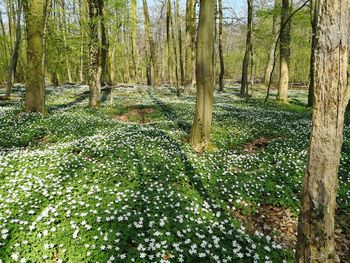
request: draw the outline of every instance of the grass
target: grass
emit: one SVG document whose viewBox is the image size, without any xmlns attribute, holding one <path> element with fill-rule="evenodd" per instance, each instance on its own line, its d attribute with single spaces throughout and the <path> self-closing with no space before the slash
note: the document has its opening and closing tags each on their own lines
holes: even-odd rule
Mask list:
<svg viewBox="0 0 350 263">
<path fill-rule="evenodd" d="M 172 90 L 167 88 L 159 89 L 142 88 L 113 90 L 112 96 L 106 89 L 103 98 L 103 106 L 98 109 L 88 109 L 88 95 L 86 87 L 48 88 L 47 104 L 49 115 L 21 113 L 21 100 L 1 102 L 0 119 L 0 262 L 249 262 L 293 262 L 292 251 L 272 237 L 241 223 L 234 215 L 233 210 L 245 215 L 254 215 L 260 207 L 269 205 L 289 209 L 296 215 L 299 208 L 300 191 L 307 151 L 311 112 L 300 104 L 305 101 L 305 94 L 299 91 L 291 92 L 291 97 L 299 104 L 279 105 L 272 101 L 265 105 L 263 101 L 263 94 L 256 93 L 254 99 L 247 103 L 235 96 L 237 89 L 232 87 L 222 94 L 216 94 L 212 139 L 217 150 L 199 155 L 188 146 L 185 139 L 189 132 L 193 116 L 195 100 L 194 96 L 178 98 Z M 340 183 L 338 201 L 340 212 L 349 213 L 350 189 L 350 130 L 348 117 L 345 129 L 345 139 L 340 169 Z M 253 143 L 262 138 L 268 142 L 260 146 Z M 24 91 L 17 87 L 15 94 L 20 98 Z M 345 228 L 350 228 L 347 223 L 342 222 Z M 254 146 L 247 151 L 247 144 Z M 124 115 L 128 118 L 116 118 Z"/>
</svg>

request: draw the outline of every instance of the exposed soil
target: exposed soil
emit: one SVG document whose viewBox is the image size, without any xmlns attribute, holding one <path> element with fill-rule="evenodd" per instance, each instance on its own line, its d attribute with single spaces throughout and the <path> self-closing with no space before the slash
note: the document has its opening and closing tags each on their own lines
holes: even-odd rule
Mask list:
<svg viewBox="0 0 350 263">
<path fill-rule="evenodd" d="M 254 153 L 267 147 L 270 143 L 270 142 L 274 140 L 275 138 L 260 137 L 244 145 L 244 152 L 250 153 Z"/>
<path fill-rule="evenodd" d="M 149 123 L 150 121 L 148 117 L 148 115 L 156 111 L 155 110 L 155 109 L 151 107 L 141 107 L 143 108 L 135 107 L 129 107 L 128 112 L 126 113 L 113 116 L 113 119 L 124 122 L 126 122 L 130 121 L 131 117 L 132 119 L 136 119 L 132 117 L 136 117 L 138 123 Z"/>
<path fill-rule="evenodd" d="M 291 249 L 296 248 L 297 234 L 297 225 L 298 219 L 289 209 L 273 206 L 261 206 L 255 213 L 246 215 L 241 212 L 243 211 L 237 210 L 231 211 L 233 217 L 239 220 L 246 227 L 248 231 L 252 233 L 257 230 L 265 234 L 273 237 L 278 242 Z M 337 220 L 335 230 L 336 247 L 338 256 L 339 256 L 342 263 L 350 263 L 350 229 L 345 228 L 342 222 L 350 222 L 350 213 L 345 214 L 338 214 L 336 218 Z"/>
</svg>

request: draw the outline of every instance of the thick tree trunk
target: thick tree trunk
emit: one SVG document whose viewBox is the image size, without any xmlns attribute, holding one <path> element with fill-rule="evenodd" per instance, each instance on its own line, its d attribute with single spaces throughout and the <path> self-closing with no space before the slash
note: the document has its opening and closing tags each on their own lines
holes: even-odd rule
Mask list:
<svg viewBox="0 0 350 263">
<path fill-rule="evenodd" d="M 222 0 L 218 0 L 218 4 L 219 20 L 219 42 L 218 46 L 219 52 L 220 68 L 219 81 L 219 91 L 222 92 L 224 91 L 224 79 L 225 67 L 223 53 L 223 15 Z"/>
<path fill-rule="evenodd" d="M 350 91 L 347 81 L 349 28 L 350 24 L 349 4 L 347 0 L 319 0 L 315 3 L 320 13 L 317 25 L 317 40 L 315 51 L 314 78 L 314 95 L 313 124 L 309 154 L 309 158 L 305 174 L 302 195 L 302 201 L 299 219 L 296 261 L 301 263 L 310 262 L 318 262 L 329 263 L 340 262 L 335 250 L 334 235 L 334 225 L 338 179 L 338 171 L 343 140 L 344 113 L 350 97 Z"/>
<path fill-rule="evenodd" d="M 273 17 L 272 32 L 272 36 L 271 41 L 272 41 L 270 49 L 268 58 L 268 62 L 266 68 L 263 82 L 267 85 L 270 80 L 270 77 L 273 69 L 274 59 L 275 61 L 275 56 L 276 40 L 278 35 L 279 29 L 279 20 L 281 9 L 281 0 L 275 0 L 275 3 Z"/>
<path fill-rule="evenodd" d="M 22 4 L 20 0 L 18 0 L 17 20 L 16 23 L 16 39 L 12 54 L 11 60 L 8 69 L 7 79 L 6 98 L 10 98 L 12 89 L 14 82 L 14 76 L 16 72 L 17 62 L 18 62 L 19 50 L 21 35 L 21 24 L 20 24 L 22 9 Z"/>
<path fill-rule="evenodd" d="M 25 109 L 27 111 L 45 113 L 45 88 L 44 75 L 43 58 L 44 52 L 43 37 L 46 18 L 47 0 L 27 0 L 23 2 L 26 20 L 27 40 L 27 63 L 26 78 Z"/>
<path fill-rule="evenodd" d="M 189 93 L 189 92 L 193 87 L 194 70 L 195 52 L 195 0 L 187 0 L 186 5 L 186 37 L 185 41 L 186 45 L 185 54 L 185 84 L 184 82 L 185 88 L 185 93 Z"/>
<path fill-rule="evenodd" d="M 289 20 L 283 30 L 280 34 L 280 75 L 278 89 L 277 100 L 283 102 L 288 102 L 288 96 L 289 74 L 290 47 L 291 37 L 290 30 L 291 28 L 290 24 L 290 20 Z M 284 25 L 289 18 L 290 14 L 290 0 L 282 0 L 281 24 Z"/>
<path fill-rule="evenodd" d="M 213 103 L 214 95 L 213 97 L 214 88 L 212 54 L 214 42 L 215 12 L 215 4 L 214 0 L 200 0 L 200 10 L 197 43 L 197 61 L 196 70 L 197 88 L 196 109 L 190 137 L 190 144 L 197 150 L 201 151 L 207 149 L 210 143 L 210 134 L 212 118 Z"/>
<path fill-rule="evenodd" d="M 246 42 L 246 46 L 245 55 L 243 61 L 242 72 L 241 83 L 240 96 L 244 96 L 248 97 L 248 76 L 249 62 L 251 58 L 252 52 L 252 40 L 253 20 L 253 0 L 247 0 L 248 8 L 248 20 L 247 29 Z"/>
<path fill-rule="evenodd" d="M 90 17 L 89 26 L 89 42 L 90 40 L 89 47 L 89 84 L 90 92 L 89 107 L 97 107 L 100 105 L 101 95 L 101 82 L 102 68 L 100 64 L 99 57 L 99 45 L 98 28 L 99 6 L 99 0 L 89 0 L 88 7 L 89 5 L 89 19 Z"/>
</svg>

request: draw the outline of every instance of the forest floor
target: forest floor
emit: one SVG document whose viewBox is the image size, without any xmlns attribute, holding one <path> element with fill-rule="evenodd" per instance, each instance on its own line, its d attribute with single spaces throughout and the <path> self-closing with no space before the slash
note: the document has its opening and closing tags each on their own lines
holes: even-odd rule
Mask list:
<svg viewBox="0 0 350 263">
<path fill-rule="evenodd" d="M 297 218 L 303 174 L 306 160 L 311 113 L 305 106 L 306 94 L 302 91 L 291 91 L 291 104 L 279 105 L 272 101 L 265 105 L 262 98 L 264 94 L 257 91 L 248 103 L 238 97 L 238 88 L 230 87 L 223 94 L 216 93 L 212 134 L 213 146 L 210 152 L 199 154 L 193 151 L 187 143 L 195 106 L 195 96 L 176 98 L 175 90 L 168 88 L 120 88 L 103 90 L 102 107 L 98 109 L 88 109 L 88 90 L 85 85 L 47 88 L 48 115 L 21 113 L 24 90 L 20 87 L 15 88 L 13 100 L 0 102 L 0 262 L 258 262 L 293 262 Z M 347 116 L 343 152 L 341 159 L 337 216 L 337 249 L 344 263 L 350 258 L 350 116 Z"/>
</svg>

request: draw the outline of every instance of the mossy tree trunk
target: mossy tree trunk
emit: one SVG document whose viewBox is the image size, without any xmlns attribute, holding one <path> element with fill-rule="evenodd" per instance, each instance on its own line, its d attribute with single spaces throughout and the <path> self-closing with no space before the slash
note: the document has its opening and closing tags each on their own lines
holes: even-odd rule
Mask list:
<svg viewBox="0 0 350 263">
<path fill-rule="evenodd" d="M 44 67 L 43 63 L 44 49 L 43 39 L 47 10 L 48 0 L 26 0 L 23 4 L 26 21 L 27 39 L 27 55 L 26 78 L 26 85 L 25 102 L 24 106 L 26 111 L 45 113 L 45 90 Z"/>
<path fill-rule="evenodd" d="M 303 184 L 301 208 L 299 218 L 296 261 L 301 263 L 310 262 L 318 262 L 329 263 L 340 262 L 335 250 L 334 233 L 336 201 L 338 182 L 338 174 L 343 138 L 344 115 L 350 96 L 350 89 L 347 82 L 348 54 L 350 18 L 348 1 L 342 0 L 317 0 L 316 3 L 319 16 L 317 23 L 317 41 L 314 52 L 315 59 L 314 66 L 314 102 L 311 139 L 308 162 Z"/>
<path fill-rule="evenodd" d="M 287 103 L 288 101 L 289 72 L 290 51 L 291 33 L 290 34 L 291 26 L 291 21 L 286 22 L 289 18 L 291 5 L 290 4 L 290 0 L 282 0 L 281 23 L 282 26 L 287 22 L 284 28 L 280 27 L 283 31 L 280 34 L 280 72 L 279 83 L 278 87 L 277 100 L 283 102 Z"/>
<path fill-rule="evenodd" d="M 213 67 L 213 55 L 212 55 L 214 43 L 215 12 L 215 0 L 200 0 L 200 10 L 197 43 L 197 49 L 196 54 L 197 58 L 196 63 L 196 72 L 197 90 L 196 107 L 195 114 L 190 136 L 190 143 L 196 150 L 201 151 L 207 149 L 210 143 L 210 134 L 212 118 L 213 102 L 214 98 L 213 94 L 214 90 Z"/>
<path fill-rule="evenodd" d="M 99 107 L 101 100 L 101 81 L 102 69 L 99 57 L 99 37 L 98 33 L 99 15 L 99 0 L 88 0 L 89 16 L 89 65 L 88 80 L 90 92 L 89 107 Z"/>
</svg>

